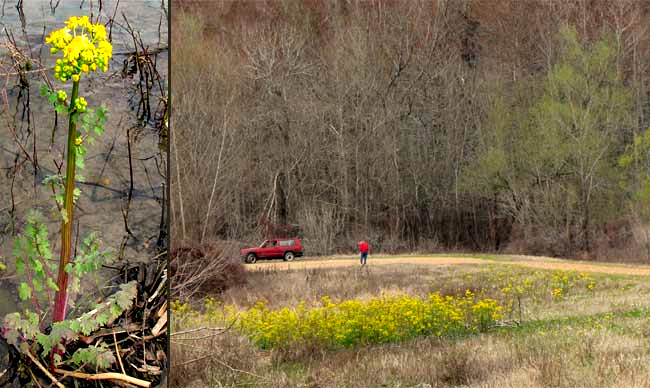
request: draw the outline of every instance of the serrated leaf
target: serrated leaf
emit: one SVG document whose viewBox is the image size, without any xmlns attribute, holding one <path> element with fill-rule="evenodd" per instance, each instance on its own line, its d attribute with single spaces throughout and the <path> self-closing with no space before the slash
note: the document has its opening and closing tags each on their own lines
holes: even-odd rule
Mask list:
<svg viewBox="0 0 650 388">
<path fill-rule="evenodd" d="M 19 323 L 21 319 L 20 314 L 19 312 L 15 312 L 7 314 L 6 314 L 3 320 L 3 325 L 7 327 L 18 327 Z"/>
<path fill-rule="evenodd" d="M 31 294 L 31 289 L 27 283 L 25 282 L 21 282 L 18 290 L 20 299 L 22 300 L 26 300 L 30 298 L 32 293 Z"/>
<path fill-rule="evenodd" d="M 28 224 L 26 225 L 24 230 L 24 234 L 30 237 L 33 237 L 35 233 L 34 224 L 34 222 L 28 220 Z"/>
<path fill-rule="evenodd" d="M 110 313 L 112 318 L 116 318 L 120 316 L 121 315 L 123 311 L 118 304 L 114 303 L 112 303 L 110 307 Z"/>
<path fill-rule="evenodd" d="M 98 315 L 96 319 L 98 324 L 101 326 L 103 326 L 110 320 L 110 316 L 108 312 L 106 310 Z"/>
<path fill-rule="evenodd" d="M 43 333 L 39 333 L 37 336 L 37 342 L 41 345 L 42 349 L 43 349 L 41 354 L 43 357 L 47 356 L 50 352 L 52 348 L 53 345 L 51 340 L 49 336 L 48 336 Z"/>
<path fill-rule="evenodd" d="M 31 264 L 33 270 L 38 274 L 43 274 L 44 272 L 42 263 L 39 261 L 33 261 Z"/>
<path fill-rule="evenodd" d="M 76 332 L 80 332 L 81 330 L 81 325 L 79 321 L 75 320 L 74 321 L 70 321 L 69 326 L 72 331 Z"/>
<path fill-rule="evenodd" d="M 73 202 L 75 202 L 76 203 L 81 193 L 81 190 L 78 188 L 74 188 L 73 193 Z"/>
<path fill-rule="evenodd" d="M 48 97 L 47 96 L 49 102 L 53 104 L 57 101 L 57 97 L 56 94 L 52 93 L 53 94 L 49 94 Z"/>
<path fill-rule="evenodd" d="M 54 291 L 57 292 L 59 291 L 58 285 L 50 278 L 47 278 L 47 286 Z"/>
<path fill-rule="evenodd" d="M 82 169 L 85 167 L 85 162 L 83 156 L 82 158 L 82 154 L 78 153 L 75 164 L 76 164 L 77 168 Z M 80 148 L 79 146 L 78 149 Z"/>
<path fill-rule="evenodd" d="M 106 369 L 116 361 L 115 357 L 111 350 L 101 347 L 92 347 L 86 348 L 80 348 L 72 356 L 74 364 L 81 365 L 87 364 L 102 369 Z"/>
<path fill-rule="evenodd" d="M 80 281 L 79 277 L 75 276 L 73 276 L 70 283 L 70 288 L 73 292 L 78 293 L 80 290 Z"/>
<path fill-rule="evenodd" d="M 116 359 L 112 351 L 111 351 L 107 349 L 98 354 L 96 361 L 96 365 L 98 368 L 105 369 L 109 368 L 116 360 Z"/>
<path fill-rule="evenodd" d="M 39 331 L 37 326 L 39 322 L 39 317 L 36 313 L 29 310 L 25 310 L 24 313 L 27 319 L 28 323 L 32 326 L 35 331 Z"/>
<path fill-rule="evenodd" d="M 44 84 L 42 84 L 39 89 L 40 95 L 43 97 L 47 96 L 50 94 L 50 90 L 48 86 Z"/>
<path fill-rule="evenodd" d="M 89 335 L 95 330 L 96 326 L 94 321 L 90 319 L 85 319 L 87 320 L 82 320 L 78 323 L 80 323 L 80 329 L 81 333 L 85 335 Z"/>
<path fill-rule="evenodd" d="M 56 107 L 54 108 L 57 113 L 64 113 L 67 109 L 68 108 L 64 105 L 62 104 L 58 104 L 54 106 Z"/>
<path fill-rule="evenodd" d="M 71 320 L 66 320 L 61 322 L 57 322 L 52 325 L 52 329 L 50 335 L 50 336 L 54 338 L 55 342 L 60 343 L 62 339 L 66 342 L 77 340 L 78 336 L 77 333 L 70 328 Z"/>
</svg>

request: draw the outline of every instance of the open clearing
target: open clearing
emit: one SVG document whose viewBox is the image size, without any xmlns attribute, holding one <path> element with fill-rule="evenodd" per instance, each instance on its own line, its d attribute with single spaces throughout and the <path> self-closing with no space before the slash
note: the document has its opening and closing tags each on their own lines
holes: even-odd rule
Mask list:
<svg viewBox="0 0 650 388">
<path fill-rule="evenodd" d="M 455 387 L 480 388 L 503 387 L 647 387 L 650 380 L 650 277 L 650 266 L 570 261 L 544 257 L 458 254 L 454 255 L 371 256 L 363 271 L 356 256 L 306 257 L 290 263 L 276 260 L 247 265 L 248 282 L 192 304 L 172 304 L 172 330 L 181 333 L 171 339 L 174 360 L 193 360 L 173 366 L 176 386 L 209 387 L 217 386 L 302 387 Z M 475 331 L 475 308 L 486 308 L 488 300 L 496 301 L 500 309 L 488 326 Z M 455 314 L 446 314 L 459 301 L 470 301 L 465 310 L 456 310 L 467 330 L 452 332 L 447 329 Z M 422 322 L 441 324 L 439 332 L 423 330 Z M 438 310 L 431 310 L 432 294 Z"/>
<path fill-rule="evenodd" d="M 368 266 L 399 264 L 449 265 L 462 264 L 477 264 L 484 265 L 497 263 L 507 265 L 514 265 L 540 269 L 573 271 L 625 275 L 650 276 L 650 266 L 644 265 L 614 265 L 610 263 L 576 262 L 546 257 L 524 256 L 492 256 L 488 258 L 457 257 L 451 256 L 371 256 L 368 261 Z M 285 262 L 278 260 L 263 261 L 246 266 L 250 271 L 270 269 L 285 270 L 291 269 L 298 270 L 321 268 L 334 268 L 360 265 L 358 259 L 347 256 L 333 256 L 333 257 L 313 259 L 299 259 L 293 262 Z"/>
</svg>

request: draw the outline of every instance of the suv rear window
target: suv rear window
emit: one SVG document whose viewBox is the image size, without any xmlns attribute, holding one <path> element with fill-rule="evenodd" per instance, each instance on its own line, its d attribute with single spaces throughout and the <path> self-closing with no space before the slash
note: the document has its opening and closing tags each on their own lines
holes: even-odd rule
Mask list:
<svg viewBox="0 0 650 388">
<path fill-rule="evenodd" d="M 294 240 L 281 240 L 283 241 L 279 241 L 279 245 L 282 246 L 290 246 L 294 245 Z"/>
</svg>

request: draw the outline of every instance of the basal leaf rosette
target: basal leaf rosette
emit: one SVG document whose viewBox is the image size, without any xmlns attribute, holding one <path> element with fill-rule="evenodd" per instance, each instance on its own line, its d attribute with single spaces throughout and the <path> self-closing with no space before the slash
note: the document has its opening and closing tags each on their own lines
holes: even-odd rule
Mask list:
<svg viewBox="0 0 650 388">
<path fill-rule="evenodd" d="M 107 39 L 107 34 L 104 24 L 93 24 L 87 16 L 78 17 L 72 16 L 65 22 L 66 27 L 54 31 L 44 40 L 53 47 L 49 50 L 54 54 L 61 52 L 64 56 L 56 60 L 55 73 L 55 78 L 63 82 L 70 80 L 78 82 L 81 74 L 100 69 L 106 73 L 108 66 L 108 62 L 112 56 L 112 45 Z"/>
</svg>

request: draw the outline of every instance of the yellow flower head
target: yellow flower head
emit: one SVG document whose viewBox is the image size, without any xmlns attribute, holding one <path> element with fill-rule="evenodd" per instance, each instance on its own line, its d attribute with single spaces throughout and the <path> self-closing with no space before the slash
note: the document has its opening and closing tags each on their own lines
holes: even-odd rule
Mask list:
<svg viewBox="0 0 650 388">
<path fill-rule="evenodd" d="M 74 105 L 77 111 L 81 112 L 82 113 L 86 111 L 87 107 L 87 103 L 84 97 L 80 97 L 76 99 L 75 100 Z"/>
<path fill-rule="evenodd" d="M 65 101 L 67 98 L 67 93 L 63 90 L 58 90 L 57 95 L 57 99 L 60 101 Z"/>
<path fill-rule="evenodd" d="M 54 31 L 44 40 L 53 47 L 49 50 L 55 54 L 62 51 L 63 57 L 58 59 L 54 77 L 64 82 L 71 79 L 75 82 L 79 82 L 79 75 L 86 72 L 95 71 L 99 68 L 105 72 L 108 68 L 108 63 L 112 56 L 112 44 L 108 42 L 105 26 L 99 23 L 95 24 L 86 16 L 77 17 L 72 15 L 65 23 L 65 27 Z"/>
</svg>

